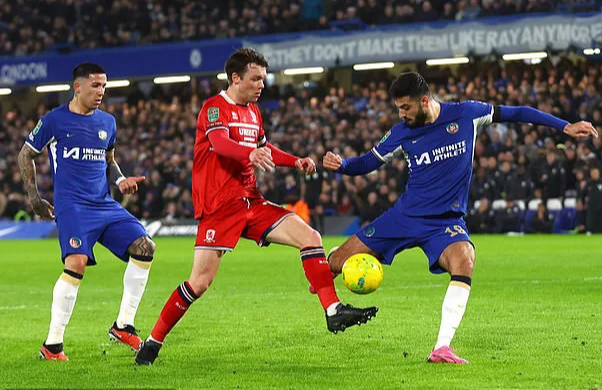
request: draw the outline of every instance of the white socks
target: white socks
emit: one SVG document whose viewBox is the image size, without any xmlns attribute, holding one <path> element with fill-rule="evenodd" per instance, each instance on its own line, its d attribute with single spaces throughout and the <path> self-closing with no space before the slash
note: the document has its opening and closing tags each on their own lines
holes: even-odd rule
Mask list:
<svg viewBox="0 0 602 390">
<path fill-rule="evenodd" d="M 81 278 L 77 278 L 67 274 L 63 273 L 56 282 L 53 292 L 53 300 L 51 310 L 51 318 L 48 336 L 45 344 L 50 345 L 63 343 L 64 332 L 72 314 L 76 299 Z"/>
<path fill-rule="evenodd" d="M 119 328 L 123 328 L 127 325 L 134 325 L 134 319 L 148 280 L 151 262 L 140 261 L 130 258 L 124 274 L 124 290 L 119 313 L 116 323 Z"/>
<path fill-rule="evenodd" d="M 437 342 L 434 349 L 437 349 L 443 346 L 449 346 L 462 319 L 465 312 L 470 292 L 470 278 L 466 277 L 468 284 L 463 281 L 456 281 L 453 276 L 444 298 L 442 306 L 442 317 Z"/>
</svg>

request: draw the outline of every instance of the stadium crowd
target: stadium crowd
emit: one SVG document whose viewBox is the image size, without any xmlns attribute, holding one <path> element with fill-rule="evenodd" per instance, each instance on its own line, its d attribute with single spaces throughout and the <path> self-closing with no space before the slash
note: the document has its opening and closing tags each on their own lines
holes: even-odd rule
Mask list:
<svg viewBox="0 0 602 390">
<path fill-rule="evenodd" d="M 147 44 L 151 43 L 235 37 L 324 29 L 351 29 L 384 24 L 439 21 L 464 21 L 483 17 L 540 12 L 579 12 L 601 10 L 602 0 L 402 0 L 233 0 L 218 2 L 214 0 L 153 0 L 147 1 L 125 0 L 42 0 L 33 2 L 24 0 L 3 0 L 0 4 L 0 55 L 23 55 L 45 52 L 68 52 L 72 50 Z"/>
<path fill-rule="evenodd" d="M 521 212 L 518 201 L 555 198 L 576 198 L 576 223 L 579 229 L 597 231 L 602 220 L 602 185 L 599 168 L 602 157 L 601 139 L 577 142 L 547 128 L 513 124 L 493 124 L 479 133 L 475 147 L 474 174 L 470 191 L 471 204 L 475 205 L 467 217 L 472 232 L 501 232 L 518 230 Z M 192 218 L 191 173 L 196 117 L 204 100 L 225 86 L 199 77 L 189 85 L 157 86 L 145 93 L 134 87 L 123 96 L 114 96 L 110 89 L 103 107 L 117 117 L 118 135 L 116 156 L 124 172 L 129 175 L 143 175 L 147 177 L 138 193 L 123 201 L 134 215 L 147 219 Z M 373 71 L 365 82 L 360 76 L 349 91 L 336 87 L 294 88 L 290 86 L 269 87 L 261 101 L 265 127 L 270 141 L 284 150 L 319 161 L 328 149 L 349 158 L 369 150 L 399 118 L 386 93 L 392 75 Z M 480 100 L 500 105 L 530 105 L 570 121 L 589 120 L 602 132 L 602 65 L 589 63 L 573 64 L 562 58 L 554 65 L 547 61 L 539 65 L 527 65 L 523 63 L 483 63 L 462 67 L 457 73 L 438 71 L 430 76 L 432 91 L 442 100 Z M 365 177 L 347 177 L 320 169 L 312 177 L 301 176 L 292 170 L 279 168 L 276 173 L 258 174 L 258 186 L 267 199 L 280 204 L 293 204 L 302 199 L 310 210 L 312 225 L 323 230 L 323 215 L 358 215 L 363 223 L 372 220 L 392 204 L 403 191 L 408 177 L 408 167 L 402 156 L 385 167 Z M 23 113 L 15 109 L 6 109 L 0 128 L 0 216 L 7 218 L 30 215 L 31 209 L 24 193 L 16 159 L 24 140 L 37 121 L 50 107 L 40 103 L 35 113 Z M 38 158 L 38 184 L 44 198 L 53 199 L 48 158 Z M 530 221 L 527 231 L 551 231 L 551 217 L 544 205 Z M 494 210 L 492 204 L 499 199 L 506 200 L 504 208 Z"/>
</svg>

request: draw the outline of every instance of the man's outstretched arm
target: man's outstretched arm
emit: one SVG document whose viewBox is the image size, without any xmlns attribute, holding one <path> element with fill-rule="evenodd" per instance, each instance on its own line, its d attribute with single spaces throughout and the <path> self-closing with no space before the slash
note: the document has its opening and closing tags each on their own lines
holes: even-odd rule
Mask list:
<svg viewBox="0 0 602 390">
<path fill-rule="evenodd" d="M 364 175 L 377 169 L 385 163 L 377 157 L 371 150 L 361 156 L 343 159 L 338 155 L 328 151 L 324 158 L 323 163 L 324 167 L 329 170 L 338 172 L 346 175 L 353 176 Z"/>
<path fill-rule="evenodd" d="M 598 137 L 598 133 L 594 126 L 589 122 L 583 121 L 577 122 L 572 124 L 565 120 L 556 117 L 552 115 L 531 107 L 523 106 L 511 107 L 513 106 L 495 106 L 493 116 L 493 122 L 512 122 L 531 123 L 537 125 L 542 125 L 552 127 L 572 137 L 580 139 L 591 136 Z"/>
</svg>

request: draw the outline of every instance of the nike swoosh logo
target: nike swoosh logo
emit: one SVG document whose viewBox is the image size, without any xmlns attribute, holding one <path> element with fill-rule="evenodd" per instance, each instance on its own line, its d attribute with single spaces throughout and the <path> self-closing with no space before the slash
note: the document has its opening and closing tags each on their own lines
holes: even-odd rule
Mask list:
<svg viewBox="0 0 602 390">
<path fill-rule="evenodd" d="M 418 138 L 414 140 L 412 140 L 412 144 L 414 144 L 421 140 L 423 137 L 419 137 L 421 138 Z"/>
</svg>

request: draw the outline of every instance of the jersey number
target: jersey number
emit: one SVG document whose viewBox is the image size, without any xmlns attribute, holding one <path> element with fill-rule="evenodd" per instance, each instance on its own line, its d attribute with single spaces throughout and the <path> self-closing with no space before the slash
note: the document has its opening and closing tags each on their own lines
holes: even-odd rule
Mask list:
<svg viewBox="0 0 602 390">
<path fill-rule="evenodd" d="M 453 237 L 457 235 L 458 234 L 467 234 L 465 230 L 460 226 L 458 225 L 454 225 L 453 228 L 453 230 L 449 227 L 446 228 L 445 233 L 451 234 L 450 235 L 450 237 Z"/>
</svg>

